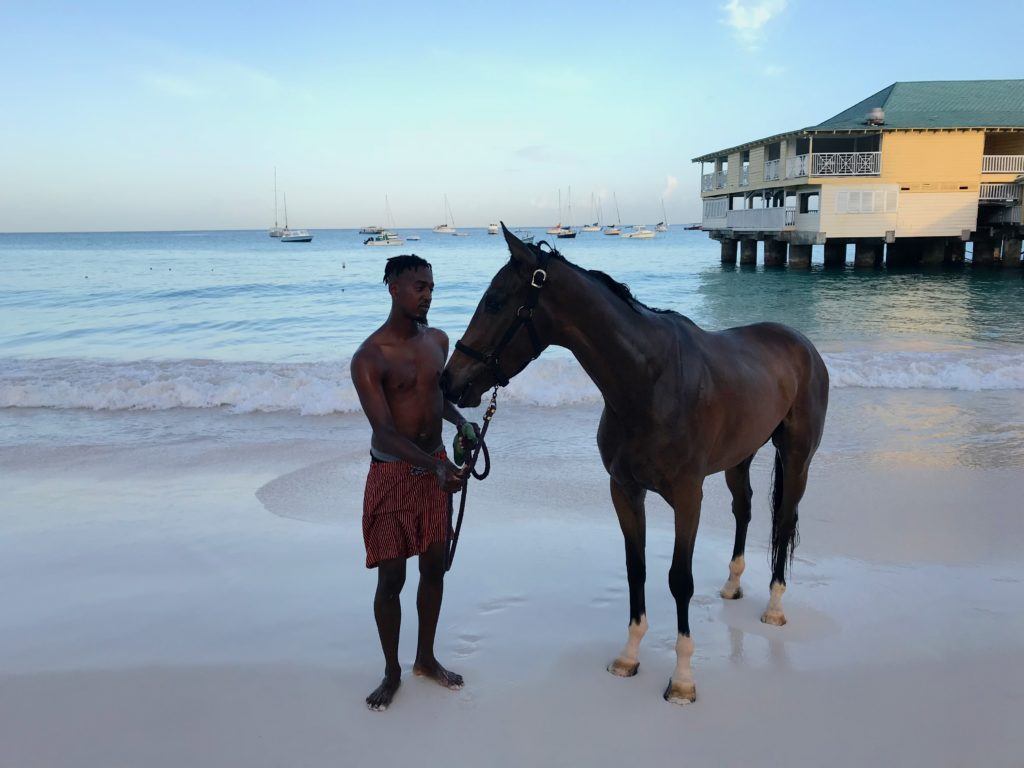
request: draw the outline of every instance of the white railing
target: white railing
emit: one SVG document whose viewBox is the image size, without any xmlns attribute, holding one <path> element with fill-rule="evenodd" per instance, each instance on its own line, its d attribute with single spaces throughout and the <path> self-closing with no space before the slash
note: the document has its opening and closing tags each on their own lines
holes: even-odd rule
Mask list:
<svg viewBox="0 0 1024 768">
<path fill-rule="evenodd" d="M 715 182 L 715 189 L 721 189 L 727 187 L 727 178 L 728 172 L 724 170 L 717 172 Z"/>
<path fill-rule="evenodd" d="M 814 153 L 813 158 L 813 176 L 853 176 L 876 175 L 880 174 L 880 152 L 842 152 L 840 153 Z"/>
<path fill-rule="evenodd" d="M 779 179 L 779 171 L 780 159 L 775 159 L 766 161 L 764 167 L 764 177 L 765 181 L 773 181 Z"/>
<path fill-rule="evenodd" d="M 808 155 L 804 154 L 788 158 L 786 162 L 786 179 L 808 176 Z"/>
<path fill-rule="evenodd" d="M 980 186 L 979 199 L 987 201 L 1020 201 L 1022 187 L 1020 184 L 1000 183 L 982 183 Z"/>
<path fill-rule="evenodd" d="M 781 230 L 787 227 L 795 226 L 796 214 L 794 208 L 778 208 L 747 209 L 727 211 L 727 226 L 732 229 L 739 230 L 754 230 L 761 231 Z"/>
<path fill-rule="evenodd" d="M 745 186 L 749 184 L 749 164 L 741 167 L 740 172 L 739 186 Z"/>
<path fill-rule="evenodd" d="M 1024 155 L 984 155 L 983 162 L 982 173 L 1024 173 Z"/>
<path fill-rule="evenodd" d="M 707 173 L 702 175 L 701 184 L 701 189 L 703 193 L 714 189 L 714 181 L 715 173 Z"/>
</svg>

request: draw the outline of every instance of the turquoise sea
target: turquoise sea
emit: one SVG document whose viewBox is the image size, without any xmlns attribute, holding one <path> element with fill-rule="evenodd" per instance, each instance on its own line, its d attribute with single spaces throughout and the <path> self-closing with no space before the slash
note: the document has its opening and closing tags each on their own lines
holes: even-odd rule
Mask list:
<svg viewBox="0 0 1024 768">
<path fill-rule="evenodd" d="M 430 322 L 457 338 L 463 331 L 487 282 L 508 256 L 503 239 L 476 228 L 463 238 L 416 231 L 422 239 L 396 248 L 370 248 L 355 230 L 317 230 L 312 244 L 283 244 L 261 231 L 176 232 L 0 235 L 0 414 L 21 438 L 48 430 L 25 426 L 27 413 L 59 414 L 163 411 L 169 415 L 215 408 L 219 414 L 277 412 L 317 415 L 357 411 L 359 406 L 348 375 L 348 359 L 358 343 L 385 319 L 390 301 L 381 280 L 386 257 L 412 251 L 433 262 L 436 288 Z M 834 388 L 894 392 L 992 393 L 997 400 L 1024 391 L 1024 279 L 1018 271 L 953 270 L 894 272 L 824 271 L 818 251 L 811 271 L 721 266 L 716 244 L 701 232 L 675 229 L 646 242 L 591 234 L 556 242 L 567 258 L 582 266 L 604 270 L 627 284 L 648 305 L 678 310 L 706 328 L 715 329 L 762 320 L 777 320 L 799 328 L 819 346 L 829 366 Z M 552 349 L 512 383 L 507 400 L 540 407 L 599 401 L 597 392 L 565 350 Z"/>
</svg>

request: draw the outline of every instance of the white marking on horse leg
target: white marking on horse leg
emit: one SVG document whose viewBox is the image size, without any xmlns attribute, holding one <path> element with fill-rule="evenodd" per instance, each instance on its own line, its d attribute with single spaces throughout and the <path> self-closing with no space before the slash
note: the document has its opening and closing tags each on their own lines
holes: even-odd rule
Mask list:
<svg viewBox="0 0 1024 768">
<path fill-rule="evenodd" d="M 694 650 L 694 644 L 692 638 L 688 635 L 678 634 L 676 644 L 677 664 L 664 695 L 665 699 L 671 703 L 682 704 L 693 703 L 696 699 L 696 693 L 691 661 Z"/>
<path fill-rule="evenodd" d="M 729 576 L 725 584 L 720 591 L 721 596 L 725 599 L 739 599 L 743 596 L 740 580 L 741 576 L 745 569 L 745 563 L 744 558 L 741 554 L 729 563 Z"/>
<path fill-rule="evenodd" d="M 781 626 L 785 625 L 787 621 L 782 608 L 782 597 L 786 589 L 786 585 L 776 582 L 772 582 L 770 590 L 770 597 L 767 608 L 761 618 L 762 622 L 770 625 Z"/>
<path fill-rule="evenodd" d="M 619 655 L 606 669 L 613 674 L 623 677 L 629 677 L 636 674 L 639 666 L 639 650 L 640 644 L 648 629 L 648 622 L 644 613 L 638 622 L 631 621 L 628 631 L 628 637 L 625 647 Z"/>
</svg>

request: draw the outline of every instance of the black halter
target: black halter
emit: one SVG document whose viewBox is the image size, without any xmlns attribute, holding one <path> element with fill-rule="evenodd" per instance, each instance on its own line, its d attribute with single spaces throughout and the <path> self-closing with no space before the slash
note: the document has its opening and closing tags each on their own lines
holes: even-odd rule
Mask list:
<svg viewBox="0 0 1024 768">
<path fill-rule="evenodd" d="M 500 357 L 521 326 L 525 326 L 534 348 L 533 360 L 539 357 L 544 348 L 532 321 L 534 309 L 537 305 L 541 289 L 545 286 L 547 278 L 546 265 L 550 254 L 541 250 L 540 245 L 547 245 L 547 241 L 542 241 L 532 249 L 538 254 L 539 267 L 534 270 L 527 292 L 525 302 L 517 309 L 515 320 L 506 331 L 492 352 L 486 355 L 467 346 L 460 340 L 455 343 L 455 350 L 487 366 L 494 377 L 497 384 L 503 387 L 508 385 L 509 379 L 501 370 Z"/>
</svg>

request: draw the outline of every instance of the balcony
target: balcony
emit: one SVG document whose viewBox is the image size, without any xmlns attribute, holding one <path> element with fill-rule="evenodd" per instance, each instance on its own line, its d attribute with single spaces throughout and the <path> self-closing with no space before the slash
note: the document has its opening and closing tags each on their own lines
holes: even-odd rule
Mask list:
<svg viewBox="0 0 1024 768">
<path fill-rule="evenodd" d="M 841 152 L 839 153 L 814 153 L 813 158 L 813 176 L 868 176 L 880 174 L 880 152 Z"/>
<path fill-rule="evenodd" d="M 702 177 L 702 192 L 711 191 L 717 189 L 721 189 L 726 186 L 727 174 L 726 170 L 704 174 Z"/>
<path fill-rule="evenodd" d="M 726 221 L 727 227 L 739 231 L 778 231 L 795 226 L 796 220 L 796 212 L 794 208 L 787 208 L 778 207 L 774 208 L 733 210 L 727 212 Z"/>
<path fill-rule="evenodd" d="M 779 173 L 780 159 L 765 161 L 764 170 L 764 181 L 775 181 L 779 179 Z"/>
<path fill-rule="evenodd" d="M 982 173 L 1024 173 L 1024 155 L 984 155 L 983 160 Z"/>
<path fill-rule="evenodd" d="M 1009 183 L 980 183 L 979 200 L 985 202 L 993 202 L 1008 203 L 1019 202 L 1021 198 L 1022 185 Z"/>
<path fill-rule="evenodd" d="M 792 157 L 786 159 L 786 179 L 802 177 L 807 177 L 808 164 L 809 155 L 803 154 Z"/>
</svg>

